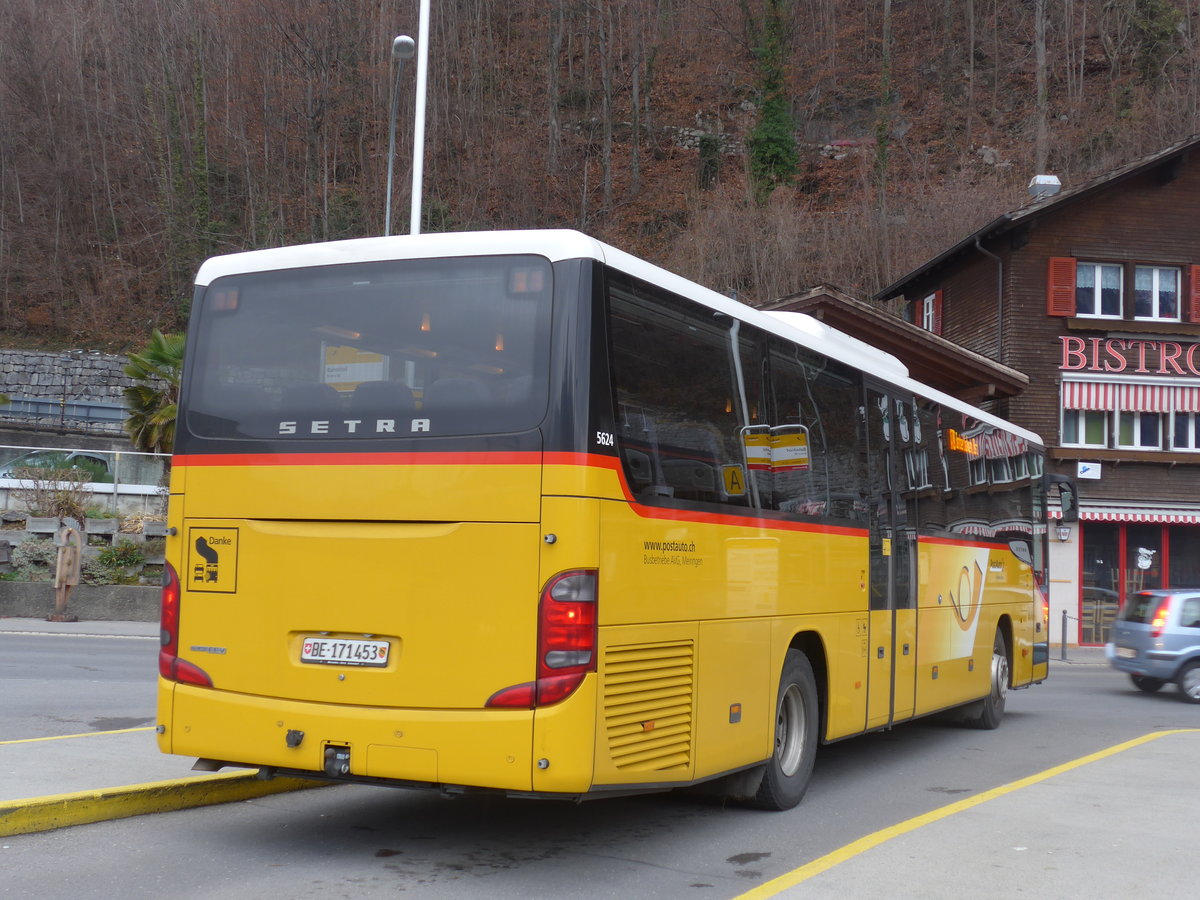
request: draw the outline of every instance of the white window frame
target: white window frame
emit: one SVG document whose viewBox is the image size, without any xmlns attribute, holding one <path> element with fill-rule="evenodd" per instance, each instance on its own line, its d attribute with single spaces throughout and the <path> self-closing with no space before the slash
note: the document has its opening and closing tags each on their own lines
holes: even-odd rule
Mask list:
<svg viewBox="0 0 1200 900">
<path fill-rule="evenodd" d="M 1200 441 L 1197 437 L 1197 420 L 1200 420 L 1200 413 L 1176 412 L 1172 413 L 1170 425 L 1170 450 L 1182 452 L 1200 452 Z M 1182 419 L 1187 421 L 1188 444 L 1182 446 L 1176 443 L 1176 432 L 1177 424 Z"/>
<path fill-rule="evenodd" d="M 1122 410 L 1115 415 L 1114 430 L 1114 446 L 1120 449 L 1143 450 L 1163 450 L 1163 422 L 1166 417 L 1163 413 Z M 1146 444 L 1140 443 L 1141 421 L 1142 416 L 1153 416 L 1157 422 L 1157 444 Z M 1126 417 L 1132 417 L 1134 441 L 1126 444 L 1121 441 L 1122 424 Z"/>
<path fill-rule="evenodd" d="M 991 482 L 995 484 L 1010 483 L 1013 479 L 1013 471 L 1011 461 L 1009 457 L 996 457 L 988 460 L 989 477 Z"/>
<path fill-rule="evenodd" d="M 968 475 L 971 486 L 984 485 L 988 483 L 988 463 L 986 457 L 982 456 L 972 457 L 968 460 Z"/>
<path fill-rule="evenodd" d="M 1067 447 L 1080 447 L 1102 449 L 1109 447 L 1110 435 L 1113 426 L 1111 413 L 1101 410 L 1063 409 L 1060 424 L 1060 446 Z M 1103 433 L 1106 439 L 1101 443 L 1087 443 L 1086 438 L 1086 418 L 1088 414 L 1096 414 L 1104 417 L 1104 424 Z M 1074 417 L 1076 421 L 1075 430 L 1081 440 L 1073 442 L 1066 440 L 1067 422 L 1068 417 Z"/>
<path fill-rule="evenodd" d="M 922 328 L 927 331 L 933 332 L 935 327 L 936 309 L 936 291 L 923 298 L 921 311 L 922 321 Z"/>
<path fill-rule="evenodd" d="M 1115 263 L 1077 262 L 1076 267 L 1075 295 L 1076 301 L 1076 317 L 1118 320 L 1123 318 L 1124 302 L 1124 280 L 1123 265 Z M 1102 313 L 1102 296 L 1103 280 L 1102 275 L 1103 269 L 1117 269 L 1119 276 L 1119 286 L 1118 311 L 1115 315 Z M 1079 281 L 1080 272 L 1090 268 L 1093 272 L 1093 303 L 1091 312 L 1081 312 L 1078 307 L 1078 300 L 1080 288 Z"/>
<path fill-rule="evenodd" d="M 921 490 L 933 487 L 928 472 L 928 454 L 925 449 L 905 448 L 904 452 L 909 488 L 913 490 Z"/>
<path fill-rule="evenodd" d="M 1136 265 L 1134 275 L 1134 319 L 1141 321 L 1166 321 L 1177 322 L 1181 320 L 1182 290 L 1182 274 L 1180 268 L 1162 266 Z M 1160 314 L 1160 275 L 1163 271 L 1173 273 L 1175 282 L 1176 310 L 1174 316 L 1164 316 Z M 1151 301 L 1152 311 L 1151 315 L 1137 315 L 1136 311 L 1137 297 L 1137 278 L 1139 273 L 1149 270 L 1152 274 Z"/>
</svg>

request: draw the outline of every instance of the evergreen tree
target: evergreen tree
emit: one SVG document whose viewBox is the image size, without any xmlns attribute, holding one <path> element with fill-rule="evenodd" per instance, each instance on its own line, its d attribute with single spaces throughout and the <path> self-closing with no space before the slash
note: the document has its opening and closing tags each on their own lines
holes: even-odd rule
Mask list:
<svg viewBox="0 0 1200 900">
<path fill-rule="evenodd" d="M 799 165 L 795 134 L 795 124 L 788 95 L 784 69 L 787 55 L 787 36 L 784 18 L 787 0 L 767 0 L 756 56 L 760 92 L 759 118 L 748 138 L 751 180 L 756 201 L 763 204 L 776 186 L 791 184 Z"/>
<path fill-rule="evenodd" d="M 177 404 L 185 341 L 183 334 L 163 334 L 155 328 L 148 345 L 139 353 L 131 355 L 123 371 L 138 383 L 124 390 L 129 415 L 125 422 L 125 428 L 136 448 L 143 451 L 169 453 L 173 446 L 178 408 Z"/>
</svg>

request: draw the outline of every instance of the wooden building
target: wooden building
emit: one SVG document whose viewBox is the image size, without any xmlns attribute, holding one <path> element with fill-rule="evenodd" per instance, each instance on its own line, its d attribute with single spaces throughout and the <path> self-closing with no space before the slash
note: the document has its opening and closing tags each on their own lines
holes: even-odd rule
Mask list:
<svg viewBox="0 0 1200 900">
<path fill-rule="evenodd" d="M 1052 528 L 1052 630 L 1058 632 L 1057 614 L 1067 613 L 1069 643 L 1102 644 L 1119 603 L 1134 590 L 1162 586 L 1200 586 L 1200 214 L 1200 137 L 1194 137 L 1087 182 L 1058 190 L 1055 178 L 1035 178 L 1029 205 L 992 221 L 876 295 L 875 303 L 899 306 L 910 324 L 1029 379 L 1021 390 L 1000 382 L 963 396 L 1041 435 L 1049 448 L 1048 469 L 1076 476 L 1080 487 L 1081 522 L 1073 528 Z M 919 354 L 899 352 L 910 365 Z"/>
</svg>

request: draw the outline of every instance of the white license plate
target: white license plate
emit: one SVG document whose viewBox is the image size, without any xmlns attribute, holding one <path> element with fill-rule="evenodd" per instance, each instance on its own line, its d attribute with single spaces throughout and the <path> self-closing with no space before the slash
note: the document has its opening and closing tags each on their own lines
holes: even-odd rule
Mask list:
<svg viewBox="0 0 1200 900">
<path fill-rule="evenodd" d="M 387 665 L 390 652 L 390 644 L 386 641 L 332 638 L 330 637 L 305 637 L 302 644 L 300 662 L 307 663 L 383 667 Z"/>
<path fill-rule="evenodd" d="M 1123 659 L 1132 659 L 1137 657 L 1137 651 L 1131 648 L 1119 647 L 1116 650 L 1116 656 Z"/>
</svg>

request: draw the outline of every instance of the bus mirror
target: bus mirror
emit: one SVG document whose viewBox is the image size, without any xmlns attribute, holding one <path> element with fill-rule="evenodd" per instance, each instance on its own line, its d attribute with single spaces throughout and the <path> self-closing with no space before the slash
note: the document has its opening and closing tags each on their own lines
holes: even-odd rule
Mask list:
<svg viewBox="0 0 1200 900">
<path fill-rule="evenodd" d="M 1009 547 L 1014 556 L 1021 562 L 1032 567 L 1033 559 L 1029 543 L 1026 539 L 1014 539 L 1009 542 Z"/>
<path fill-rule="evenodd" d="M 1061 520 L 1064 524 L 1077 522 L 1079 517 L 1077 488 L 1074 480 L 1067 476 L 1051 474 L 1047 476 L 1048 484 L 1058 486 L 1061 512 Z"/>
</svg>

